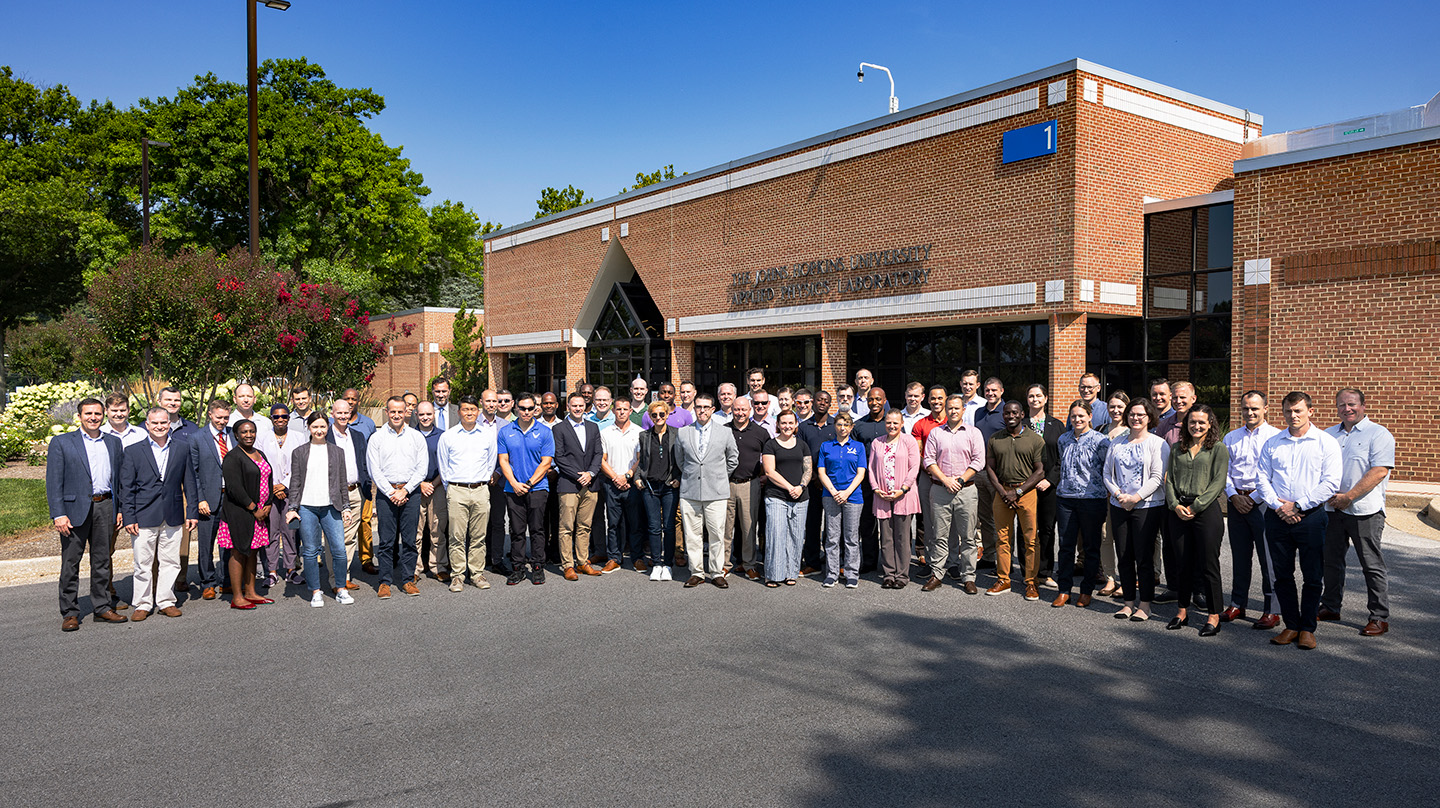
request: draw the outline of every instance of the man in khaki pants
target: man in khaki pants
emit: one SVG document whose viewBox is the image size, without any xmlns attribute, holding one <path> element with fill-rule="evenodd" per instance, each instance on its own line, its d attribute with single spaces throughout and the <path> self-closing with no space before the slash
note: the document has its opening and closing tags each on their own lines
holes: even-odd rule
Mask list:
<svg viewBox="0 0 1440 808">
<path fill-rule="evenodd" d="M 363 434 L 349 425 L 352 412 L 350 403 L 342 398 L 332 404 L 332 428 L 326 435 L 326 440 L 339 446 L 344 454 L 346 462 L 346 478 L 351 512 L 359 512 L 369 495 L 371 484 L 366 462 L 367 440 Z M 354 564 L 360 530 L 361 519 L 353 519 L 344 525 L 344 538 L 347 554 L 347 569 Z M 346 589 L 359 590 L 359 585 L 351 575 L 347 575 Z"/>
<path fill-rule="evenodd" d="M 448 582 L 448 512 L 445 487 L 442 483 L 437 460 L 438 443 L 444 431 L 436 425 L 436 408 L 431 402 L 421 402 L 416 409 L 417 429 L 425 440 L 428 455 L 426 475 L 420 486 L 421 501 L 417 537 L 417 559 L 414 577 L 418 580 L 426 573 L 434 574 L 439 582 Z"/>
<path fill-rule="evenodd" d="M 445 431 L 438 441 L 436 455 L 440 476 L 444 483 L 447 499 L 449 532 L 448 551 L 450 576 L 449 591 L 461 592 L 468 571 L 472 585 L 484 590 L 490 587 L 483 574 L 487 559 L 487 535 L 490 511 L 490 496 L 488 484 L 495 470 L 498 457 L 498 421 L 484 423 L 479 420 L 480 407 L 475 397 L 467 395 L 459 399 L 459 424 Z"/>
<path fill-rule="evenodd" d="M 568 417 L 552 428 L 555 466 L 558 471 L 558 492 L 560 500 L 560 516 L 559 538 L 563 578 L 575 582 L 580 575 L 601 575 L 589 562 L 590 532 L 596 505 L 599 496 L 598 481 L 602 465 L 603 453 L 598 424 L 585 419 L 585 400 L 579 393 L 572 393 L 567 401 Z"/>
</svg>

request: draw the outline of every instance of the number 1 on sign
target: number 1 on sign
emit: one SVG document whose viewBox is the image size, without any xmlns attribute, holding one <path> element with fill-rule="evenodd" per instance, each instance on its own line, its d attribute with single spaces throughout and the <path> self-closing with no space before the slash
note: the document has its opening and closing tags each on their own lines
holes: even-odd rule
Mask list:
<svg viewBox="0 0 1440 808">
<path fill-rule="evenodd" d="M 1048 151 L 1054 148 L 1053 145 L 1053 133 L 1054 123 L 1048 124 L 1043 128 L 1046 134 L 1046 150 Z"/>
</svg>

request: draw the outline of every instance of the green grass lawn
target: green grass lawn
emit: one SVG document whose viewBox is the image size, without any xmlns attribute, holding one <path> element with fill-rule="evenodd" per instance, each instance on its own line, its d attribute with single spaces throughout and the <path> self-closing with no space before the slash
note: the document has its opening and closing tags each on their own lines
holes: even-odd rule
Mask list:
<svg viewBox="0 0 1440 808">
<path fill-rule="evenodd" d="M 45 492 L 45 482 L 41 480 L 17 479 L 0 479 L 0 538 L 7 537 L 23 531 L 50 524 Z"/>
</svg>

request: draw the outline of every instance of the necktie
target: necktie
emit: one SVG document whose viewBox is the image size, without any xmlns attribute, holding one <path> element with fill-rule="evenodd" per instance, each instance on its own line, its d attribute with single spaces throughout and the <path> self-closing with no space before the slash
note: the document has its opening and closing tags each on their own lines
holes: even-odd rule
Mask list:
<svg viewBox="0 0 1440 808">
<path fill-rule="evenodd" d="M 446 421 L 446 406 L 442 406 L 437 408 L 436 414 L 438 427 L 442 432 L 447 428 Z"/>
<path fill-rule="evenodd" d="M 699 433 L 699 454 L 702 459 L 706 452 L 708 445 L 708 428 L 697 430 Z"/>
<path fill-rule="evenodd" d="M 220 457 L 223 462 L 228 450 L 228 445 L 224 431 L 217 433 L 217 444 Z"/>
</svg>

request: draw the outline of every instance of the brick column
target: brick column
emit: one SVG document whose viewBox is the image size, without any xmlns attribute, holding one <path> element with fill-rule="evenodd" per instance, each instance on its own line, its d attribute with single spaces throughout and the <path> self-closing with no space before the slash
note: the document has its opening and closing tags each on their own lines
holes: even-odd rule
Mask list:
<svg viewBox="0 0 1440 808">
<path fill-rule="evenodd" d="M 821 330 L 820 351 L 820 387 L 831 392 L 833 398 L 835 387 L 849 381 L 847 372 L 848 354 L 848 331 L 840 329 Z"/>
<path fill-rule="evenodd" d="M 683 381 L 694 379 L 695 366 L 694 361 L 694 340 L 682 339 L 671 339 L 671 356 L 672 362 L 670 370 L 671 376 L 668 381 L 677 386 Z M 652 390 L 663 380 L 651 380 Z"/>
<path fill-rule="evenodd" d="M 566 392 L 577 390 L 581 380 L 586 378 L 587 372 L 587 349 L 568 346 L 565 348 L 566 360 Z"/>
<path fill-rule="evenodd" d="M 1049 318 L 1050 365 L 1049 369 L 1050 411 L 1052 416 L 1068 423 L 1068 404 L 1078 397 L 1078 385 L 1080 376 L 1086 372 L 1086 336 L 1088 316 L 1085 312 L 1055 312 Z"/>
<path fill-rule="evenodd" d="M 489 376 L 488 387 L 497 391 L 505 386 L 505 381 L 508 374 L 508 354 L 504 352 L 487 352 L 489 364 Z"/>
</svg>

